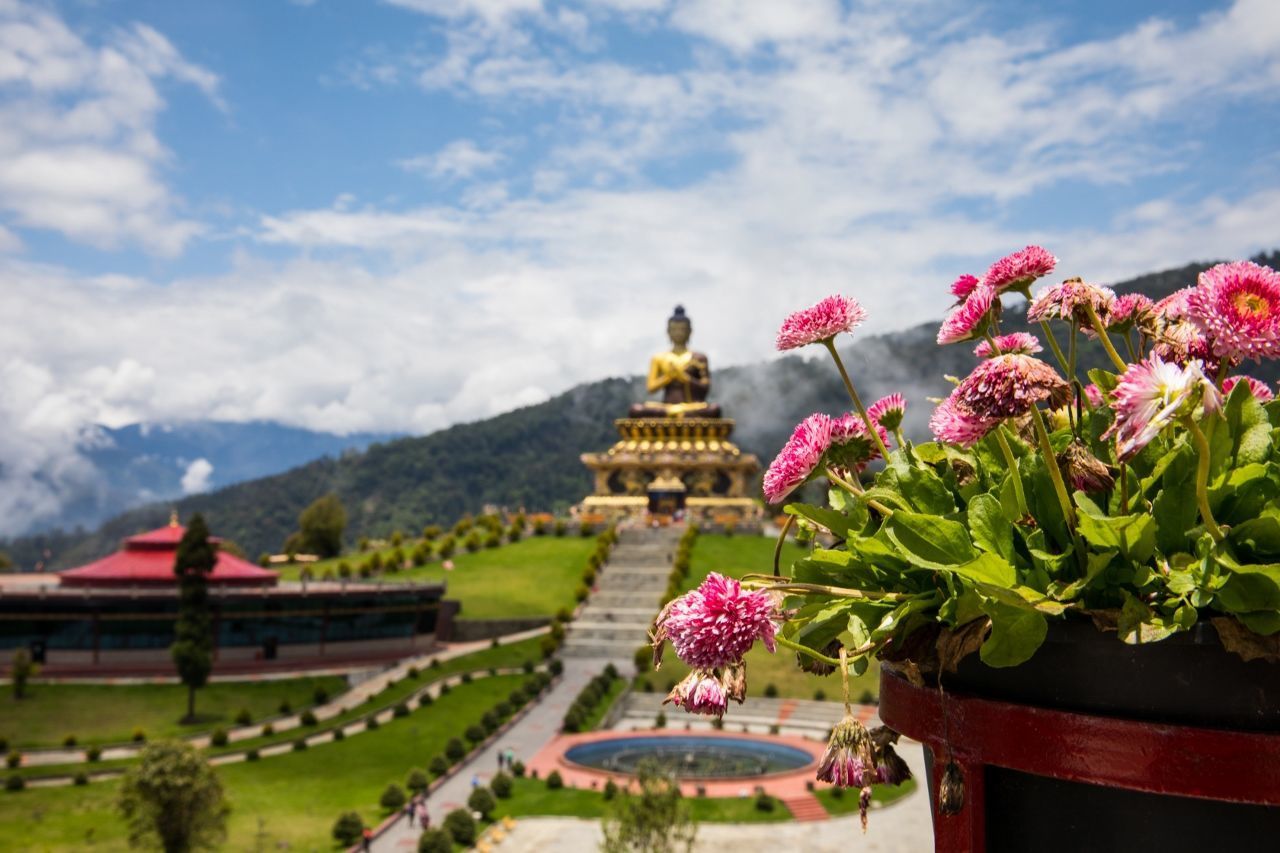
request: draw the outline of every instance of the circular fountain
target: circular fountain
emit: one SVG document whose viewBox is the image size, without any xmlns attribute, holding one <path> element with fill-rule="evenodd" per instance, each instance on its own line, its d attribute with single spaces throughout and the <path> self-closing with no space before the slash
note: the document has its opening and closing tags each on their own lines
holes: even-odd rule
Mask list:
<svg viewBox="0 0 1280 853">
<path fill-rule="evenodd" d="M 722 736 L 673 735 L 622 736 L 579 743 L 568 748 L 563 755 L 564 761 L 595 770 L 613 773 L 634 774 L 642 763 L 651 763 L 683 780 L 756 778 L 797 771 L 810 765 L 815 757 L 799 747 L 758 738 Z"/>
</svg>

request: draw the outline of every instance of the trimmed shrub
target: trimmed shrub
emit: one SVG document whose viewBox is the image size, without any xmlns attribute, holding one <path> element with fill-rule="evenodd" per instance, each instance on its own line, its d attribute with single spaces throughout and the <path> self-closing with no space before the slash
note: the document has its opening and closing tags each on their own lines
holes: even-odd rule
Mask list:
<svg viewBox="0 0 1280 853">
<path fill-rule="evenodd" d="M 755 806 L 757 811 L 764 812 L 773 812 L 776 807 L 776 802 L 774 798 L 763 792 L 760 792 L 755 799 Z"/>
<path fill-rule="evenodd" d="M 132 741 L 136 743 L 141 743 L 146 741 L 147 737 L 145 730 L 139 727 L 140 728 L 135 728 L 132 734 Z"/>
<path fill-rule="evenodd" d="M 432 696 L 428 693 L 424 692 L 418 697 L 419 708 L 427 707 L 433 704 L 434 700 Z"/>
<path fill-rule="evenodd" d="M 420 768 L 414 768 L 409 773 L 406 779 L 405 787 L 415 794 L 420 794 L 428 788 L 429 784 L 429 780 L 425 771 Z"/>
<path fill-rule="evenodd" d="M 368 731 L 378 730 L 380 724 L 375 714 L 371 714 L 366 719 L 366 727 Z"/>
<path fill-rule="evenodd" d="M 290 702 L 287 700 L 282 700 L 278 707 L 278 712 L 282 715 L 288 715 L 292 713 L 292 707 Z"/>
<path fill-rule="evenodd" d="M 468 672 L 463 672 L 460 677 L 460 683 L 465 684 L 471 683 L 473 679 L 472 673 Z"/>
<path fill-rule="evenodd" d="M 547 775 L 546 782 L 546 787 L 550 790 L 560 790 L 564 785 L 561 775 L 555 769 Z"/>
<path fill-rule="evenodd" d="M 487 820 L 490 814 L 496 807 L 496 801 L 493 795 L 488 788 L 482 787 L 478 787 L 473 789 L 467 800 L 468 807 L 474 812 L 479 812 L 483 820 Z"/>
<path fill-rule="evenodd" d="M 313 711 L 309 709 L 302 712 L 300 716 L 300 723 L 304 726 L 315 726 L 318 722 L 317 718 Z"/>
<path fill-rule="evenodd" d="M 513 784 L 511 777 L 504 773 L 500 772 L 493 777 L 490 782 L 490 788 L 496 797 L 502 799 L 506 799 L 511 797 Z"/>
<path fill-rule="evenodd" d="M 654 728 L 662 729 L 667 726 L 667 718 L 664 711 L 659 711 L 654 720 Z"/>
<path fill-rule="evenodd" d="M 81 771 L 76 773 L 73 779 L 73 784 L 77 786 L 86 786 L 89 782 L 89 777 L 87 773 Z"/>
<path fill-rule="evenodd" d="M 526 769 L 524 763 L 519 760 L 515 760 L 510 767 L 513 775 L 518 778 L 522 778 L 525 774 Z"/>
<path fill-rule="evenodd" d="M 548 666 L 549 672 L 551 677 L 559 677 L 563 672 L 564 666 L 562 661 L 558 660 L 552 660 Z M 544 687 L 549 682 L 550 678 L 548 677 L 543 683 Z"/>
<path fill-rule="evenodd" d="M 485 730 L 486 734 L 490 734 L 497 730 L 500 723 L 499 717 L 495 711 L 491 710 L 486 712 L 482 715 L 481 722 L 481 727 Z"/>
<path fill-rule="evenodd" d="M 604 800 L 609 801 L 614 799 L 617 795 L 620 789 L 612 779 L 608 779 L 603 789 L 602 795 Z"/>
<path fill-rule="evenodd" d="M 653 648 L 647 644 L 638 648 L 634 654 L 634 663 L 638 673 L 648 672 L 652 668 L 653 656 Z"/>
<path fill-rule="evenodd" d="M 453 853 L 454 847 L 454 841 L 450 833 L 443 829 L 436 828 L 426 830 L 419 838 L 417 849 L 419 853 Z"/>
<path fill-rule="evenodd" d="M 246 752 L 246 761 L 252 762 L 254 761 L 258 761 L 260 757 L 259 753 L 257 749 L 251 749 Z"/>
<path fill-rule="evenodd" d="M 539 646 L 541 656 L 545 659 L 549 658 L 554 654 L 558 647 L 558 642 L 551 636 L 545 636 L 540 639 Z"/>
<path fill-rule="evenodd" d="M 557 520 L 554 525 L 554 535 L 560 537 L 565 536 L 567 532 L 567 523 L 563 520 Z"/>
<path fill-rule="evenodd" d="M 268 723 L 263 726 L 261 732 L 261 736 L 266 737 L 272 736 L 274 733 L 274 729 L 272 724 Z"/>
<path fill-rule="evenodd" d="M 95 762 L 101 759 L 101 749 L 96 746 L 91 746 L 86 751 L 86 759 L 90 762 Z"/>
<path fill-rule="evenodd" d="M 455 843 L 468 847 L 474 844 L 476 836 L 476 825 L 471 813 L 465 809 L 460 808 L 452 811 L 444 818 L 443 829 L 450 835 Z"/>
<path fill-rule="evenodd" d="M 214 729 L 210 737 L 210 742 L 213 747 L 224 747 L 228 742 L 228 735 L 226 731 L 220 727 Z"/>
<path fill-rule="evenodd" d="M 342 814 L 337 820 L 333 826 L 331 834 L 336 841 L 344 846 L 349 847 L 361 840 L 364 827 L 363 821 L 358 813 L 354 811 L 349 811 Z"/>
<path fill-rule="evenodd" d="M 381 807 L 387 811 L 394 811 L 402 808 L 407 800 L 404 790 L 394 783 L 388 785 L 382 794 L 379 801 Z"/>
<path fill-rule="evenodd" d="M 531 674 L 534 670 L 534 665 L 533 661 L 527 660 L 522 664 L 522 671 L 527 674 Z"/>
<path fill-rule="evenodd" d="M 9 768 L 18 768 L 21 764 L 21 754 L 15 750 L 8 753 L 6 757 L 6 763 Z"/>
<path fill-rule="evenodd" d="M 439 687 L 438 694 L 442 697 L 448 694 L 452 689 L 447 682 L 442 682 Z"/>
<path fill-rule="evenodd" d="M 417 679 L 421 673 L 420 669 L 416 666 L 410 666 L 407 670 L 407 678 L 412 679 Z"/>
<path fill-rule="evenodd" d="M 450 739 L 446 744 L 445 751 L 445 756 L 453 763 L 460 761 L 468 753 L 461 740 L 455 737 Z"/>
<path fill-rule="evenodd" d="M 317 685 L 313 692 L 313 704 L 320 705 L 327 703 L 330 697 L 326 688 L 321 685 Z"/>
<path fill-rule="evenodd" d="M 589 597 L 590 589 L 584 584 L 580 584 L 575 590 L 575 599 L 580 602 L 585 600 Z"/>
<path fill-rule="evenodd" d="M 67 735 L 63 740 L 63 747 L 75 747 L 77 744 L 77 739 L 75 735 Z"/>
<path fill-rule="evenodd" d="M 332 733 L 333 740 L 336 742 L 345 740 L 345 731 L 341 726 L 334 729 Z"/>
<path fill-rule="evenodd" d="M 776 698 L 778 695 L 778 688 L 772 683 L 767 683 L 764 689 L 764 696 L 768 698 Z"/>
<path fill-rule="evenodd" d="M 295 740 L 292 746 L 293 751 L 298 752 L 304 751 L 308 749 L 308 744 L 306 738 L 302 737 Z"/>
<path fill-rule="evenodd" d="M 485 729 L 479 725 L 471 725 L 465 731 L 465 736 L 467 740 L 473 744 L 478 744 L 484 740 L 487 736 Z"/>
<path fill-rule="evenodd" d="M 252 721 L 252 716 L 248 709 L 241 709 L 234 718 L 234 722 L 238 725 L 243 726 L 248 726 Z"/>
<path fill-rule="evenodd" d="M 603 673 L 608 680 L 611 681 L 616 680 L 621 675 L 613 663 L 608 663 L 603 672 Z"/>
<path fill-rule="evenodd" d="M 397 718 L 409 717 L 410 711 L 406 703 L 402 702 L 394 706 L 393 711 L 393 716 Z"/>
<path fill-rule="evenodd" d="M 5 789 L 10 792 L 18 792 L 24 789 L 26 784 L 24 778 L 18 775 L 10 775 L 5 782 Z"/>
<path fill-rule="evenodd" d="M 826 701 L 826 696 L 825 691 L 821 689 L 817 689 L 814 693 L 814 701 Z"/>
<path fill-rule="evenodd" d="M 428 764 L 428 769 L 432 776 L 438 778 L 443 776 L 448 772 L 449 762 L 443 755 L 437 755 L 432 758 Z"/>
</svg>

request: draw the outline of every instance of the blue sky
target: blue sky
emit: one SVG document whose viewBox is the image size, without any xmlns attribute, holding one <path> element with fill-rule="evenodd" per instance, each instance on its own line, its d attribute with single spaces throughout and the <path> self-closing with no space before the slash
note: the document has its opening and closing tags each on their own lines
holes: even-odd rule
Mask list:
<svg viewBox="0 0 1280 853">
<path fill-rule="evenodd" d="M 0 517 L 37 519 L 84 470 L 77 452 L 87 424 L 183 418 L 270 419 L 320 429 L 425 431 L 543 399 L 580 381 L 641 370 L 675 301 L 689 305 L 698 344 L 719 364 L 765 359 L 779 318 L 835 290 L 861 297 L 878 332 L 941 316 L 948 282 L 1032 241 L 1059 254 L 1062 272 L 1107 281 L 1196 259 L 1239 257 L 1280 245 L 1280 5 L 1270 0 L 1206 2 L 962 2 L 958 0 L 598 0 L 224 0 L 214 3 L 0 0 L 0 309 L 24 321 L 0 343 Z"/>
</svg>

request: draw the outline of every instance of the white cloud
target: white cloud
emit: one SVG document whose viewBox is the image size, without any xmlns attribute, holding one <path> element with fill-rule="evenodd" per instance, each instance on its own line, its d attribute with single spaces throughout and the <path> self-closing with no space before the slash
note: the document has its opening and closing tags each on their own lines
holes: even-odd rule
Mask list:
<svg viewBox="0 0 1280 853">
<path fill-rule="evenodd" d="M 181 480 L 181 487 L 184 495 L 188 495 L 206 491 L 210 488 L 212 475 L 214 467 L 207 459 L 199 458 L 190 463 L 186 468 Z"/>
<path fill-rule="evenodd" d="M 417 156 L 398 161 L 398 165 L 405 170 L 436 178 L 468 178 L 478 173 L 490 170 L 502 163 L 506 158 L 502 152 L 494 149 L 483 149 L 470 140 L 463 139 L 454 141 L 434 154 Z"/>
<path fill-rule="evenodd" d="M 16 226 L 57 231 L 74 240 L 106 249 L 132 242 L 160 255 L 176 255 L 203 226 L 184 216 L 160 174 L 169 156 L 154 134 L 156 118 L 165 105 L 155 82 L 166 77 L 195 87 L 222 109 L 217 76 L 185 60 L 164 36 L 142 23 L 111 33 L 100 46 L 91 45 L 70 29 L 52 10 L 30 3 L 0 3 L 0 207 Z"/>
</svg>

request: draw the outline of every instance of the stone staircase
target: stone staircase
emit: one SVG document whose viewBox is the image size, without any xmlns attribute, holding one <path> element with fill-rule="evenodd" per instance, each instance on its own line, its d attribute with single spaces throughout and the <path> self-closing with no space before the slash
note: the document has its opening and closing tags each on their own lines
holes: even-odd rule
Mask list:
<svg viewBox="0 0 1280 853">
<path fill-rule="evenodd" d="M 672 562 L 682 527 L 652 529 L 638 527 L 622 529 L 608 562 L 598 575 L 596 586 L 579 615 L 568 627 L 562 654 L 569 657 L 619 658 L 630 660 L 638 647 L 648 642 L 648 629 L 657 611 L 667 584 Z"/>
<path fill-rule="evenodd" d="M 815 796 L 809 793 L 780 798 L 782 802 L 798 822 L 827 820 L 829 816 L 825 808 Z"/>
</svg>

